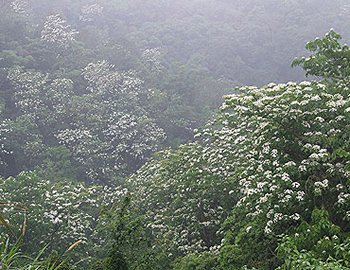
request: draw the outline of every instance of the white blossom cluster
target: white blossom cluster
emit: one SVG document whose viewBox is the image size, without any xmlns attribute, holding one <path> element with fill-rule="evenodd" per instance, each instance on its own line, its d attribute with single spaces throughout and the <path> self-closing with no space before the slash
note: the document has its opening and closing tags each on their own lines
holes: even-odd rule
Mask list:
<svg viewBox="0 0 350 270">
<path fill-rule="evenodd" d="M 133 71 L 125 72 L 122 73 L 115 70 L 115 65 L 110 64 L 106 60 L 95 63 L 91 63 L 84 69 L 82 74 L 84 78 L 88 83 L 87 92 L 95 93 L 102 98 L 107 99 L 108 101 L 112 100 L 116 97 L 125 99 L 129 104 L 131 100 L 137 102 L 141 99 L 149 99 L 149 96 L 152 95 L 152 90 L 143 88 L 143 81 L 135 76 Z"/>
<path fill-rule="evenodd" d="M 15 105 L 19 108 L 21 112 L 37 120 L 41 120 L 41 123 L 46 123 L 62 117 L 65 113 L 65 108 L 73 95 L 73 82 L 69 79 L 62 78 L 58 79 L 50 80 L 49 76 L 50 75 L 35 71 L 24 71 L 19 68 L 11 68 L 8 73 L 8 78 L 15 87 L 15 91 L 14 95 Z"/>
<path fill-rule="evenodd" d="M 15 87 L 14 100 L 22 115 L 26 118 L 34 133 L 37 133 L 39 128 L 44 129 L 49 126 L 53 136 L 57 138 L 59 142 L 70 149 L 73 158 L 86 168 L 86 173 L 90 179 L 108 179 L 117 175 L 121 175 L 134 168 L 151 153 L 155 151 L 159 145 L 165 138 L 165 133 L 152 119 L 148 117 L 148 113 L 145 109 L 149 100 L 153 94 L 153 90 L 143 87 L 143 81 L 135 77 L 133 72 L 119 72 L 114 70 L 114 66 L 104 61 L 94 64 L 89 64 L 83 71 L 83 75 L 88 83 L 86 94 L 79 96 L 74 95 L 72 81 L 64 78 L 51 79 L 49 75 L 34 71 L 24 71 L 19 68 L 9 69 L 8 78 Z M 40 134 L 30 134 L 23 144 L 25 152 L 30 158 L 37 157 L 44 151 L 45 146 L 40 140 Z M 52 130 L 51 126 L 57 126 L 57 130 Z"/>
<path fill-rule="evenodd" d="M 146 49 L 142 51 L 141 58 L 144 62 L 147 69 L 153 72 L 160 72 L 163 68 L 163 66 L 161 62 L 161 48 L 155 47 L 157 48 Z"/>
<path fill-rule="evenodd" d="M 113 65 L 103 61 L 95 64 L 91 63 L 83 70 L 83 76 L 88 81 L 87 93 L 83 96 L 86 102 L 72 105 L 77 109 L 70 115 L 72 121 L 71 128 L 59 131 L 56 135 L 57 139 L 72 150 L 75 159 L 88 168 L 87 174 L 91 179 L 96 179 L 100 176 L 108 178 L 117 175 L 123 175 L 128 168 L 131 159 L 135 164 L 145 159 L 150 153 L 155 151 L 160 142 L 165 139 L 165 133 L 153 120 L 147 117 L 148 113 L 144 108 L 148 99 L 152 95 L 152 91 L 144 88 L 142 80 L 134 77 L 132 72 L 121 73 L 115 70 Z"/>
<path fill-rule="evenodd" d="M 2 199 L 7 202 L 15 202 L 5 209 L 2 210 L 3 215 L 11 217 L 11 225 L 17 228 L 21 228 L 23 224 L 23 209 L 25 209 L 27 217 L 26 234 L 26 238 L 30 240 L 31 247 L 43 246 L 45 244 L 50 243 L 57 250 L 64 251 L 73 243 L 81 239 L 83 243 L 78 246 L 76 251 L 81 252 L 86 256 L 86 252 L 91 251 L 91 245 L 100 245 L 99 234 L 95 231 L 99 218 L 100 206 L 107 205 L 111 206 L 115 202 L 121 199 L 127 192 L 126 190 L 118 187 L 96 186 L 86 187 L 82 184 L 73 184 L 68 182 L 58 183 L 52 183 L 49 181 L 38 178 L 34 173 L 28 172 L 24 172 L 15 178 L 1 179 L 0 188 Z"/>
<path fill-rule="evenodd" d="M 243 196 L 236 206 L 245 210 L 248 219 L 262 218 L 266 220 L 265 232 L 269 234 L 275 231 L 285 222 L 298 222 L 305 213 L 305 206 L 312 202 L 306 201 L 307 194 L 319 197 L 321 203 L 331 208 L 335 203 L 337 209 L 350 207 L 350 188 L 348 180 L 350 175 L 349 169 L 350 161 L 340 157 L 349 155 L 350 148 L 348 138 L 350 119 L 349 111 L 350 103 L 348 86 L 340 81 L 331 91 L 327 89 L 324 84 L 317 82 L 303 82 L 299 84 L 291 82 L 285 84 L 270 84 L 265 88 L 249 87 L 244 87 L 239 90 L 244 94 L 226 96 L 222 111 L 221 121 L 222 127 L 214 132 L 216 137 L 227 143 L 231 154 L 236 177 Z M 338 201 L 332 202 L 330 198 L 338 196 Z M 341 191 L 336 188 L 341 183 Z"/>
<path fill-rule="evenodd" d="M 11 122 L 9 119 L 5 119 L 5 120 L 0 121 L 0 165 L 7 165 L 4 159 L 5 156 L 13 153 L 12 150 L 9 149 L 8 143 L 8 139 L 10 135 L 12 132 Z"/>
<path fill-rule="evenodd" d="M 229 195 L 230 183 L 220 174 L 220 170 L 216 170 L 219 159 L 213 164 L 212 159 L 218 149 L 211 151 L 197 143 L 190 143 L 181 146 L 175 151 L 169 149 L 159 152 L 157 157 L 145 165 L 133 176 L 129 180 L 134 189 L 135 200 L 148 219 L 154 237 L 162 240 L 172 254 L 184 254 L 206 250 L 220 244 L 221 236 L 218 232 L 220 226 L 227 215 L 224 209 L 228 209 L 223 200 Z"/>
<path fill-rule="evenodd" d="M 11 3 L 11 7 L 13 8 L 14 12 L 22 14 L 25 13 L 25 7 L 27 6 L 27 2 L 26 2 L 22 0 L 13 0 Z"/>
<path fill-rule="evenodd" d="M 38 72 L 24 72 L 19 68 L 12 68 L 8 73 L 8 78 L 12 83 L 15 87 L 16 91 L 14 95 L 16 102 L 16 106 L 20 108 L 24 113 L 30 114 L 39 110 L 42 105 L 41 96 L 41 91 L 42 89 L 48 81 L 48 77 Z"/>
<path fill-rule="evenodd" d="M 68 48 L 71 42 L 75 40 L 75 37 L 78 33 L 78 31 L 74 29 L 71 29 L 71 26 L 66 24 L 66 22 L 59 14 L 55 14 L 47 17 L 45 22 L 44 24 L 44 28 L 41 33 L 41 38 L 42 40 L 47 42 L 47 43 L 55 45 L 59 48 Z"/>
<path fill-rule="evenodd" d="M 98 4 L 94 4 L 90 5 L 84 5 L 81 11 L 81 15 L 79 16 L 79 20 L 87 22 L 93 21 L 94 19 L 99 17 L 102 13 L 104 8 Z"/>
</svg>

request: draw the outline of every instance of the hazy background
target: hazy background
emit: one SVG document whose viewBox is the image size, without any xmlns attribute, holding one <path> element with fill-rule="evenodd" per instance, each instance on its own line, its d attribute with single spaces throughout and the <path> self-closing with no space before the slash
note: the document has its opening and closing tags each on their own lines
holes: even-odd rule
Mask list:
<svg viewBox="0 0 350 270">
<path fill-rule="evenodd" d="M 18 125 L 16 134 L 11 137 L 10 144 L 14 154 L 3 158 L 11 163 L 10 167 L 4 168 L 5 175 L 13 174 L 24 169 L 33 169 L 40 165 L 44 157 L 28 157 L 29 153 L 45 149 L 47 145 L 58 146 L 56 134 L 60 128 L 72 126 L 73 117 L 44 127 L 26 126 L 26 131 L 21 123 L 22 112 L 15 106 L 16 92 L 14 85 L 7 79 L 7 68 L 22 66 L 24 70 L 33 70 L 49 74 L 51 78 L 67 78 L 73 81 L 73 95 L 67 99 L 67 108 L 84 106 L 80 104 L 86 96 L 88 84 L 82 75 L 82 70 L 89 64 L 104 60 L 113 65 L 118 72 L 130 71 L 143 81 L 143 86 L 154 91 L 153 99 L 140 105 L 166 134 L 166 140 L 159 142 L 159 149 L 165 146 L 175 146 L 193 138 L 193 129 L 204 125 L 221 105 L 223 95 L 232 93 L 235 87 L 245 85 L 265 85 L 271 82 L 301 81 L 305 79 L 303 69 L 289 67 L 294 58 L 306 55 L 305 44 L 309 41 L 322 36 L 332 28 L 343 36 L 344 43 L 350 38 L 350 4 L 345 0 L 328 1 L 324 0 L 192 0 L 101 0 L 97 1 L 79 0 L 72 1 L 62 0 L 0 0 L 0 102 L 2 106 L 2 119 L 9 119 Z M 64 22 L 60 27 L 76 33 L 72 41 L 67 42 L 66 47 L 59 46 L 59 40 L 49 44 L 42 36 L 49 15 L 56 15 Z M 35 143 L 36 150 L 23 150 L 23 145 L 31 145 Z M 132 160 L 132 170 L 144 162 Z M 32 137 L 27 134 L 28 130 L 34 130 Z"/>
</svg>

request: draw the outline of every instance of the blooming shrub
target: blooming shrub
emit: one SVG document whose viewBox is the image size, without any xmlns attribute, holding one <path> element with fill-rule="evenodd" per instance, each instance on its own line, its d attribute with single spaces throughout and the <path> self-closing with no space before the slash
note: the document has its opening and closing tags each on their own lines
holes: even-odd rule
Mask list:
<svg viewBox="0 0 350 270">
<path fill-rule="evenodd" d="M 266 218 L 265 234 L 279 233 L 277 228 L 281 228 L 281 223 L 289 224 L 299 220 L 302 216 L 306 217 L 313 207 L 323 205 L 329 210 L 341 212 L 341 209 L 349 207 L 349 188 L 347 181 L 350 174 L 348 169 L 350 161 L 340 155 L 348 155 L 349 147 L 347 135 L 350 121 L 349 112 L 349 90 L 347 86 L 339 83 L 332 89 L 327 88 L 324 84 L 317 82 L 301 82 L 303 83 L 271 84 L 265 88 L 247 87 L 239 89 L 246 94 L 226 96 L 222 116 L 223 122 L 227 121 L 229 125 L 234 126 L 234 134 L 237 146 L 235 167 L 239 172 L 237 179 L 243 195 L 236 207 L 244 207 L 249 219 L 253 219 L 257 216 Z M 348 213 L 342 213 L 341 219 L 349 219 Z"/>
<path fill-rule="evenodd" d="M 335 44 L 339 36 L 331 31 L 321 41 L 309 46 L 315 54 L 312 58 L 293 63 L 307 65 L 310 69 L 309 75 L 325 75 L 326 80 L 296 83 L 270 84 L 264 87 L 247 86 L 237 89 L 238 94 L 227 95 L 217 120 L 201 129 L 198 135 L 202 142 L 180 146 L 177 151 L 167 150 L 162 152 L 129 180 L 147 217 L 152 223 L 151 227 L 156 238 L 172 239 L 168 247 L 172 255 L 187 254 L 177 265 L 182 268 L 187 264 L 211 263 L 220 269 L 239 269 L 243 268 L 274 269 L 294 256 L 291 252 L 283 257 L 277 257 L 275 251 L 281 234 L 292 234 L 303 221 L 309 221 L 315 208 L 323 208 L 325 213 L 329 213 L 329 219 L 344 232 L 349 232 L 350 186 L 350 146 L 349 142 L 350 126 L 350 92 L 347 74 L 332 67 L 334 72 L 329 72 L 331 61 L 324 58 L 332 56 L 341 62 L 341 70 L 346 70 L 348 48 Z M 311 263 L 315 260 L 322 265 L 340 265 L 337 261 L 328 262 L 326 258 L 308 254 Z M 206 262 L 205 257 L 208 249 L 213 256 L 217 256 L 215 260 Z M 224 223 L 222 218 L 231 208 L 230 203 L 234 205 Z M 208 242 L 206 236 L 215 234 L 215 241 Z M 317 226 L 322 226 L 320 219 L 316 219 Z M 225 235 L 220 244 L 220 232 Z M 339 78 L 338 74 L 344 74 L 344 79 Z M 313 249 L 314 244 L 310 243 L 309 250 Z"/>
<path fill-rule="evenodd" d="M 234 173 L 241 195 L 231 217 L 226 220 L 223 228 L 226 232 L 224 246 L 221 250 L 222 263 L 228 267 L 230 265 L 254 267 L 265 269 L 271 269 L 280 263 L 274 253 L 279 235 L 291 233 L 304 220 L 309 220 L 314 207 L 323 208 L 330 213 L 330 219 L 344 231 L 349 231 L 350 187 L 349 177 L 350 173 L 349 137 L 350 131 L 350 92 L 347 74 L 342 71 L 347 64 L 348 46 L 341 47 L 337 42 L 338 35 L 331 31 L 324 38 L 306 46 L 315 53 L 311 60 L 306 59 L 293 62 L 310 68 L 309 75 L 325 75 L 326 80 L 309 82 L 278 84 L 272 83 L 265 87 L 242 87 L 237 90 L 242 94 L 225 96 L 225 102 L 222 107 L 219 121 L 223 128 L 213 131 L 217 136 L 235 145 L 232 149 Z M 335 66 L 330 69 L 331 60 L 326 59 L 331 55 L 338 60 L 333 64 L 341 66 L 339 72 Z M 344 78 L 339 78 L 338 74 L 343 74 Z M 332 55 L 331 50 L 336 50 Z"/>
<path fill-rule="evenodd" d="M 220 225 L 227 215 L 232 202 L 225 200 L 231 190 L 229 181 L 223 178 L 215 163 L 209 162 L 214 156 L 215 152 L 195 142 L 180 146 L 177 150 L 165 150 L 158 153 L 155 159 L 149 162 L 130 178 L 129 182 L 134 193 L 135 201 L 149 222 L 154 236 L 168 246 L 168 251 L 174 255 L 185 254 L 207 250 L 220 243 L 222 237 L 217 233 Z"/>
<path fill-rule="evenodd" d="M 142 80 L 134 76 L 134 72 L 118 72 L 106 60 L 95 64 L 91 63 L 84 69 L 82 74 L 87 83 L 86 93 L 79 96 L 74 93 L 73 83 L 70 79 L 60 78 L 53 79 L 50 75 L 35 71 L 25 71 L 17 67 L 10 69 L 8 73 L 8 78 L 15 88 L 14 98 L 15 104 L 19 111 L 19 115 L 16 120 L 11 120 L 12 129 L 18 131 L 23 130 L 22 135 L 9 136 L 11 141 L 10 146 L 23 145 L 24 155 L 35 165 L 46 157 L 42 157 L 49 147 L 57 147 L 57 142 L 71 151 L 71 162 L 78 164 L 82 177 L 86 177 L 92 181 L 108 181 L 115 176 L 122 176 L 140 166 L 147 156 L 158 148 L 165 138 L 165 132 L 148 116 L 147 103 L 153 96 L 153 91 L 144 87 Z M 18 124 L 18 128 L 12 128 Z M 27 167 L 33 167 L 32 163 Z"/>
<path fill-rule="evenodd" d="M 78 34 L 78 30 L 73 29 L 72 30 L 70 25 L 67 25 L 65 20 L 61 18 L 60 14 L 55 14 L 47 17 L 45 22 L 44 24 L 44 28 L 41 33 L 41 39 L 46 42 L 53 45 L 57 46 L 57 48 L 61 48 L 65 49 L 69 47 L 70 43 L 75 40 L 75 36 Z"/>
<path fill-rule="evenodd" d="M 53 183 L 48 180 L 42 179 L 38 177 L 33 172 L 23 172 L 17 178 L 11 177 L 1 180 L 0 189 L 3 201 L 13 203 L 2 209 L 3 215 L 9 220 L 12 227 L 17 230 L 23 228 L 23 212 L 25 209 L 26 217 L 26 231 L 24 241 L 22 244 L 23 248 L 29 252 L 37 251 L 37 248 L 49 244 L 50 250 L 64 251 L 72 244 L 79 240 L 83 242 L 75 248 L 75 252 L 83 257 L 93 254 L 94 249 L 99 248 L 107 241 L 96 228 L 100 218 L 99 214 L 102 206 L 110 206 L 119 200 L 126 194 L 126 190 L 118 187 L 86 186 L 82 184 L 75 184 L 68 182 Z"/>
<path fill-rule="evenodd" d="M 123 175 L 136 167 L 152 152 L 158 149 L 159 145 L 165 138 L 165 132 L 156 124 L 154 120 L 149 118 L 146 108 L 146 103 L 152 95 L 152 90 L 143 88 L 143 82 L 130 72 L 122 73 L 114 70 L 114 66 L 104 61 L 94 64 L 90 64 L 84 69 L 83 74 L 88 83 L 86 94 L 72 100 L 69 111 L 71 123 L 69 128 L 60 130 L 55 137 L 73 152 L 73 158 L 86 167 L 88 178 L 101 180 Z"/>
</svg>

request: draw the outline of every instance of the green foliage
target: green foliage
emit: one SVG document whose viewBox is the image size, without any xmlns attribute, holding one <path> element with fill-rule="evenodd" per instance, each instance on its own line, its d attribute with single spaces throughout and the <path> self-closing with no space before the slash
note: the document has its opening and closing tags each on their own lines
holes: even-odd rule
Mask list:
<svg viewBox="0 0 350 270">
<path fill-rule="evenodd" d="M 92 181 L 106 182 L 116 175 L 121 176 L 133 170 L 153 151 L 157 149 L 165 137 L 163 130 L 149 117 L 146 108 L 147 101 L 152 99 L 153 91 L 144 88 L 143 81 L 135 77 L 133 72 L 120 73 L 113 70 L 113 66 L 104 61 L 96 64 L 90 64 L 83 70 L 83 75 L 88 84 L 84 95 L 79 96 L 75 95 L 72 80 L 64 78 L 51 79 L 49 75 L 34 70 L 26 71 L 17 67 L 9 70 L 8 78 L 15 87 L 14 101 L 19 111 L 15 121 L 4 121 L 8 128 L 6 140 L 6 147 L 13 149 L 14 158 L 22 165 L 20 169 L 48 166 L 59 157 L 53 156 L 57 149 L 70 149 L 64 153 L 68 160 L 65 164 L 57 164 L 62 170 L 62 176 L 69 177 L 85 177 Z M 58 144 L 62 144 L 66 147 L 60 148 Z M 78 169 L 72 166 L 79 165 Z M 71 175 L 75 171 L 77 175 Z"/>
<path fill-rule="evenodd" d="M 333 82 L 308 82 L 280 84 L 270 84 L 264 88 L 252 87 L 243 87 L 238 90 L 243 94 L 226 96 L 219 120 L 222 125 L 220 129 L 213 129 L 203 132 L 204 136 L 215 136 L 235 146 L 231 148 L 232 165 L 235 169 L 234 177 L 240 191 L 239 200 L 231 215 L 222 226 L 225 233 L 224 244 L 220 251 L 222 265 L 239 269 L 245 265 L 262 269 L 275 269 L 280 263 L 274 251 L 278 244 L 279 235 L 292 233 L 301 221 L 311 219 L 311 211 L 316 207 L 324 207 L 330 214 L 331 220 L 345 232 L 349 232 L 349 172 L 348 168 L 349 140 L 349 85 L 346 78 Z"/>
<path fill-rule="evenodd" d="M 220 243 L 221 238 L 218 231 L 220 224 L 225 218 L 234 202 L 229 196 L 231 184 L 224 174 L 228 168 L 224 158 L 218 160 L 215 154 L 220 152 L 220 147 L 202 146 L 198 143 L 189 143 L 181 146 L 176 150 L 165 150 L 158 153 L 156 157 L 145 165 L 134 175 L 128 180 L 140 209 L 145 215 L 150 224 L 154 238 L 162 240 L 162 245 L 166 246 L 170 255 L 175 257 L 192 252 L 203 251 Z"/>
<path fill-rule="evenodd" d="M 312 219 L 310 224 L 304 222 L 297 228 L 295 233 L 290 236 L 285 236 L 277 249 L 278 256 L 283 259 L 284 262 L 282 266 L 277 268 L 286 270 L 291 269 L 350 269 L 350 250 L 349 252 L 350 239 L 343 233 L 339 227 L 331 223 L 328 212 L 324 209 L 315 209 L 312 214 Z"/>
<path fill-rule="evenodd" d="M 86 260 L 82 265 L 66 265 L 66 268 L 115 269 L 272 269 L 346 269 L 349 263 L 350 175 L 349 46 L 338 43 L 342 36 L 331 30 L 325 37 L 309 42 L 305 48 L 313 54 L 307 58 L 296 59 L 291 66 L 301 65 L 308 75 L 323 77 L 324 81 L 278 84 L 270 84 L 265 87 L 242 87 L 226 97 L 217 119 L 197 131 L 192 130 L 209 120 L 221 101 L 221 95 L 234 86 L 244 83 L 264 84 L 270 81 L 299 80 L 304 77 L 297 71 L 290 71 L 287 63 L 292 56 L 302 54 L 302 42 L 333 25 L 348 34 L 350 8 L 346 1 L 223 0 L 191 1 L 100 0 L 98 4 L 83 0 L 12 0 L 0 0 L 0 175 L 1 200 L 18 203 L 21 207 L 5 203 L 0 218 L 4 236 L 10 237 L 9 227 L 17 235 L 23 223 L 23 210 L 27 212 L 27 231 L 19 249 L 16 242 L 13 250 L 4 248 L 0 258 L 18 268 L 53 269 L 61 262 L 67 248 L 71 261 Z M 25 259 L 20 256 L 37 254 L 37 246 L 49 245 L 38 254 L 49 257 L 43 264 L 36 259 Z M 166 145 L 180 147 L 161 151 L 145 164 L 150 155 Z M 199 138 L 197 142 L 179 145 L 192 138 L 195 132 Z M 132 198 L 120 185 L 127 182 Z M 35 169 L 37 173 L 21 172 Z M 280 243 L 281 233 L 286 235 Z M 132 175 L 126 181 L 122 177 Z"/>
<path fill-rule="evenodd" d="M 268 236 L 264 233 L 264 228 L 263 223 L 258 220 L 247 224 L 243 219 L 245 213 L 241 213 L 238 217 L 238 212 L 234 210 L 234 215 L 229 218 L 224 222 L 223 227 L 225 234 L 223 246 L 220 250 L 219 258 L 218 260 L 223 269 L 240 269 L 245 266 L 249 267 L 249 269 L 256 267 L 258 269 L 273 269 L 281 261 L 276 258 L 275 253 L 273 248 L 276 244 L 276 238 Z"/>
<path fill-rule="evenodd" d="M 133 206 L 131 202 L 131 194 L 126 194 L 120 201 L 115 203 L 112 207 L 104 207 L 101 212 L 101 218 L 98 230 L 106 231 L 109 236 L 104 246 L 105 253 L 102 259 L 95 263 L 89 269 L 117 270 L 130 269 L 164 269 L 164 264 L 167 264 L 167 259 L 162 257 L 162 247 L 156 243 L 152 243 L 148 237 L 148 230 L 144 219 Z"/>
<path fill-rule="evenodd" d="M 19 247 L 19 243 L 21 242 L 21 239 L 17 240 L 15 244 L 11 247 L 10 247 L 9 243 L 9 239 L 5 241 L 4 240 L 1 246 L 0 255 L 0 260 L 1 258 L 0 265 L 2 267 L 7 267 L 9 268 L 16 260 L 19 255 L 17 251 L 18 251 Z"/>
<path fill-rule="evenodd" d="M 12 234 L 13 235 L 15 235 L 8 223 L 3 217 L 0 213 L 0 221 Z M 0 202 L 0 206 L 11 205 L 11 203 L 4 202 Z M 1 214 L 2 211 L 0 211 Z"/>
<path fill-rule="evenodd" d="M 27 227 L 25 237 L 22 243 L 22 249 L 29 253 L 35 253 L 38 246 L 48 245 L 46 253 L 56 250 L 59 254 L 63 254 L 71 245 L 79 240 L 81 243 L 76 247 L 71 255 L 74 260 L 78 258 L 86 260 L 87 257 L 96 255 L 96 251 L 103 246 L 104 234 L 97 229 L 99 218 L 100 208 L 104 205 L 110 205 L 119 200 L 126 191 L 121 188 L 113 187 L 92 186 L 87 187 L 82 184 L 77 184 L 70 182 L 57 182 L 55 183 L 38 177 L 35 173 L 27 172 L 21 174 L 15 178 L 11 177 L 6 179 L 1 179 L 0 187 L 4 201 L 11 202 L 16 202 L 16 204 L 6 206 L 2 211 L 4 218 L 10 220 L 12 228 L 21 228 L 23 223 L 23 208 L 25 208 L 27 219 Z"/>
<path fill-rule="evenodd" d="M 342 46 L 339 42 L 341 35 L 337 33 L 333 29 L 327 33 L 324 37 L 320 39 L 318 38 L 313 41 L 307 42 L 306 49 L 312 53 L 308 58 L 304 58 L 299 59 L 297 58 L 293 61 L 292 66 L 301 65 L 306 72 L 307 77 L 309 75 L 319 76 L 325 79 L 330 79 L 334 81 L 345 80 L 349 81 L 350 71 L 350 53 L 349 46 L 346 45 Z"/>
<path fill-rule="evenodd" d="M 189 254 L 175 261 L 173 269 L 176 270 L 217 270 L 226 269 L 221 267 L 220 268 L 217 258 L 216 254 L 213 252 L 202 252 L 200 253 L 195 253 Z"/>
<path fill-rule="evenodd" d="M 165 150 L 139 170 L 129 181 L 141 208 L 149 222 L 155 237 L 163 239 L 170 255 L 178 258 L 176 266 L 180 269 L 195 269 L 212 263 L 195 253 L 210 248 L 217 251 L 215 258 L 215 267 L 226 269 L 256 268 L 261 269 L 274 269 L 283 263 L 283 258 L 278 258 L 275 251 L 281 233 L 293 234 L 302 221 L 311 219 L 314 207 L 323 207 L 330 213 L 332 221 L 344 231 L 348 233 L 349 205 L 349 140 L 348 136 L 349 110 L 349 85 L 345 79 L 335 81 L 276 84 L 272 83 L 265 87 L 244 87 L 237 89 L 241 94 L 226 95 L 218 120 L 200 130 L 199 135 L 203 144 L 195 143 L 179 146 L 178 150 Z M 207 219 L 204 231 L 197 225 L 202 224 L 200 208 L 201 203 L 210 206 L 202 211 Z M 228 201 L 237 202 L 224 223 L 216 214 L 226 216 L 231 207 Z M 206 226 L 218 218 L 216 225 L 223 224 L 220 232 L 216 226 L 207 231 Z M 224 235 L 222 243 L 206 241 L 210 239 L 219 240 L 223 231 Z"/>
<path fill-rule="evenodd" d="M 2 242 L 0 249 L 0 269 L 10 269 L 33 270 L 41 270 L 39 269 L 53 270 L 60 269 L 65 270 L 69 270 L 64 266 L 67 264 L 65 259 L 60 260 L 62 261 L 54 260 L 51 256 L 47 259 L 43 259 L 42 255 L 47 247 L 45 247 L 40 250 L 35 258 L 31 258 L 27 256 L 20 252 L 20 246 L 24 236 L 19 237 L 11 248 L 9 239 Z"/>
</svg>

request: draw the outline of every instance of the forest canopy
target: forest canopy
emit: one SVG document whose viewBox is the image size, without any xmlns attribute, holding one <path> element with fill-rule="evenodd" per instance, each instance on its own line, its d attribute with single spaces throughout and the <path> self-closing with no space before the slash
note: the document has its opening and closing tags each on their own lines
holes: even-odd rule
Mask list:
<svg viewBox="0 0 350 270">
<path fill-rule="evenodd" d="M 350 269 L 350 49 L 342 40 L 350 40 L 349 24 L 350 6 L 346 0 L 329 1 L 233 0 L 172 0 L 104 0 L 94 1 L 0 0 L 0 269 L 172 269 L 176 270 L 225 269 Z"/>
</svg>

